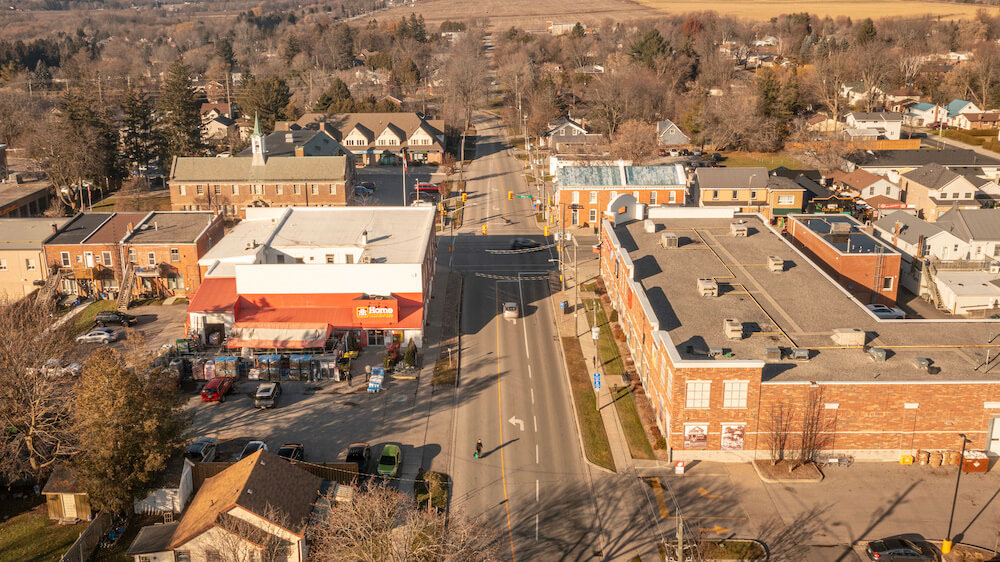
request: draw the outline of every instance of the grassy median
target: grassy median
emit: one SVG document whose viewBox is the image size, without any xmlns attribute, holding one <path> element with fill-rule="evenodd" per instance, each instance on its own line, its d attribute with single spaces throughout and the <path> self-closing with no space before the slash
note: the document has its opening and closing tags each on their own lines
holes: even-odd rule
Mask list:
<svg viewBox="0 0 1000 562">
<path fill-rule="evenodd" d="M 636 406 L 630 386 L 614 388 L 612 394 L 616 409 L 624 431 L 631 455 L 635 459 L 655 460 L 656 458 L 648 439 Z"/>
<path fill-rule="evenodd" d="M 591 385 L 590 377 L 578 338 L 574 337 L 562 337 L 561 340 L 569 374 L 573 399 L 577 414 L 586 457 L 590 462 L 613 471 L 615 467 L 607 435 L 600 412 L 597 408 L 596 397 Z"/>
</svg>

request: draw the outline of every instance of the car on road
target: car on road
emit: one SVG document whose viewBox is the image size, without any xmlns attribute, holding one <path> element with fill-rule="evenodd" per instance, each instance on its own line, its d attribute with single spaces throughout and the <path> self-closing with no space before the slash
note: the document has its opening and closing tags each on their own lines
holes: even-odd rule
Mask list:
<svg viewBox="0 0 1000 562">
<path fill-rule="evenodd" d="M 383 447 L 379 460 L 377 470 L 377 475 L 386 478 L 393 478 L 398 475 L 402 460 L 402 455 L 401 450 L 398 445 L 392 444 L 388 444 Z"/>
<path fill-rule="evenodd" d="M 868 560 L 881 562 L 890 561 L 933 561 L 937 558 L 932 549 L 928 546 L 919 545 L 906 539 L 900 538 L 887 538 L 873 541 L 866 546 L 865 550 Z"/>
<path fill-rule="evenodd" d="M 254 407 L 259 409 L 264 408 L 272 408 L 276 407 L 278 398 L 282 393 L 280 382 L 265 382 L 259 384 L 254 395 Z"/>
<path fill-rule="evenodd" d="M 880 319 L 905 319 L 906 315 L 904 311 L 897 307 L 892 307 L 880 304 L 869 304 L 865 306 Z"/>
<path fill-rule="evenodd" d="M 519 309 L 517 303 L 513 302 L 504 302 L 503 305 L 503 317 L 510 319 L 515 319 L 519 317 Z"/>
<path fill-rule="evenodd" d="M 233 378 L 223 376 L 221 377 L 216 377 L 208 381 L 203 388 L 201 394 L 201 402 L 225 402 L 225 395 L 231 391 L 233 386 Z"/>
<path fill-rule="evenodd" d="M 354 188 L 354 197 L 368 197 L 373 195 L 374 191 L 361 185 L 356 185 Z"/>
<path fill-rule="evenodd" d="M 349 446 L 346 458 L 346 462 L 353 462 L 358 464 L 359 472 L 367 472 L 371 456 L 371 446 L 367 443 L 360 442 L 356 443 L 353 443 Z"/>
<path fill-rule="evenodd" d="M 104 327 L 110 324 L 115 324 L 128 327 L 133 326 L 137 323 L 137 318 L 132 315 L 115 310 L 98 312 L 94 320 L 96 325 L 100 327 Z"/>
<path fill-rule="evenodd" d="M 510 248 L 511 250 L 530 249 L 537 248 L 542 245 L 537 241 L 532 239 L 520 238 L 516 238 L 511 241 Z"/>
<path fill-rule="evenodd" d="M 257 440 L 253 440 L 249 441 L 237 458 L 237 461 L 241 460 L 247 457 L 260 450 L 268 451 L 268 447 L 263 441 Z"/>
<path fill-rule="evenodd" d="M 304 461 L 304 445 L 297 443 L 286 443 L 281 446 L 277 452 L 277 456 L 289 460 Z"/>
<path fill-rule="evenodd" d="M 423 193 L 430 192 L 440 194 L 440 189 L 439 184 L 432 183 L 428 182 L 417 182 L 414 187 L 415 191 L 418 193 Z"/>
<path fill-rule="evenodd" d="M 215 459 L 217 452 L 217 439 L 212 437 L 199 437 L 190 444 L 185 451 L 184 456 L 194 462 L 211 462 Z"/>
<path fill-rule="evenodd" d="M 76 340 L 77 343 L 100 343 L 107 344 L 117 340 L 119 336 L 115 330 L 107 328 L 95 328 L 88 332 L 77 337 Z"/>
</svg>

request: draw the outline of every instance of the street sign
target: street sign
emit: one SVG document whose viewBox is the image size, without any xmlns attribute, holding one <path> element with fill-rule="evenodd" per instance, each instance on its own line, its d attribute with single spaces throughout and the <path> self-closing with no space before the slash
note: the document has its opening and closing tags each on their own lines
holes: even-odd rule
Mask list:
<svg viewBox="0 0 1000 562">
<path fill-rule="evenodd" d="M 601 387 L 601 377 L 600 373 L 595 373 L 593 374 L 594 382 L 594 386 L 595 390 L 599 390 Z"/>
<path fill-rule="evenodd" d="M 519 198 L 526 198 L 531 199 L 533 196 L 529 194 L 520 194 L 516 196 Z"/>
<path fill-rule="evenodd" d="M 591 332 L 593 341 L 594 340 L 599 340 L 600 338 L 600 328 L 595 326 L 596 327 L 593 327 Z"/>
</svg>

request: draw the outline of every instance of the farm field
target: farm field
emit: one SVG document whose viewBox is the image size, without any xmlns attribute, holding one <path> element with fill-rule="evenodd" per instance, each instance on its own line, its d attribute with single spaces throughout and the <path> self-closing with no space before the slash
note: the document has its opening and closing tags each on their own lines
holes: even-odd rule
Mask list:
<svg viewBox="0 0 1000 562">
<path fill-rule="evenodd" d="M 979 5 L 915 0 L 878 0 L 869 2 L 858 0 L 828 0 L 810 1 L 782 0 L 765 0 L 752 2 L 736 0 L 638 0 L 638 3 L 661 12 L 672 14 L 707 11 L 714 11 L 720 14 L 759 20 L 766 20 L 786 13 L 807 12 L 818 17 L 831 17 L 846 16 L 856 20 L 867 18 L 877 19 L 885 17 L 927 15 L 935 16 L 944 19 L 959 19 L 973 17 L 979 9 L 987 9 L 996 13 L 997 9 Z"/>
</svg>

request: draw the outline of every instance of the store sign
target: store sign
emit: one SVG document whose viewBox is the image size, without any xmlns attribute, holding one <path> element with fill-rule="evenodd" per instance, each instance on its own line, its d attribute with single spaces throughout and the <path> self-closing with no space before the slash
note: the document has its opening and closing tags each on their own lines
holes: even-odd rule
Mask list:
<svg viewBox="0 0 1000 562">
<path fill-rule="evenodd" d="M 361 322 L 377 320 L 395 322 L 398 317 L 398 302 L 394 299 L 381 299 L 379 300 L 365 300 L 355 301 L 354 306 L 354 319 Z"/>
</svg>

